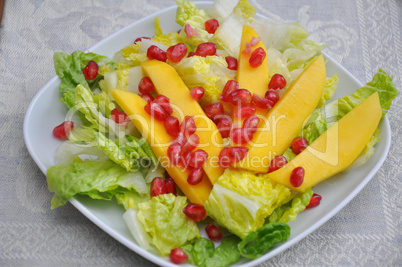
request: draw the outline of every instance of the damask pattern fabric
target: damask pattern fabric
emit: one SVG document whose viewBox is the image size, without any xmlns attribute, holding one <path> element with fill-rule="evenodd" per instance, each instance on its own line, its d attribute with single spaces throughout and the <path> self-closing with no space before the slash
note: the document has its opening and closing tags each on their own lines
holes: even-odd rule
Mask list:
<svg viewBox="0 0 402 267">
<path fill-rule="evenodd" d="M 73 0 L 67 1 L 33 0 L 18 1 L 6 0 L 0 33 L 0 266 L 155 266 L 119 243 L 92 223 L 70 204 L 52 211 L 49 206 L 52 194 L 48 192 L 45 178 L 28 153 L 23 140 L 23 120 L 27 107 L 34 96 L 55 73 L 51 59 L 55 51 L 72 52 L 76 50 L 85 50 L 121 28 L 141 18 L 175 4 L 175 0 L 97 0 L 87 1 Z M 321 266 L 325 265 L 344 266 L 400 266 L 402 262 L 402 207 L 401 158 L 402 128 L 401 97 L 397 97 L 388 115 L 392 132 L 392 145 L 387 159 L 382 167 L 367 186 L 341 211 L 317 230 L 291 248 L 260 265 L 265 266 Z M 336 1 L 304 0 L 296 1 L 250 0 L 260 13 L 271 18 L 284 21 L 298 21 L 310 31 L 312 40 L 331 44 L 326 52 L 365 84 L 381 68 L 394 77 L 397 88 L 401 90 L 402 70 L 402 0 L 340 0 Z"/>
</svg>

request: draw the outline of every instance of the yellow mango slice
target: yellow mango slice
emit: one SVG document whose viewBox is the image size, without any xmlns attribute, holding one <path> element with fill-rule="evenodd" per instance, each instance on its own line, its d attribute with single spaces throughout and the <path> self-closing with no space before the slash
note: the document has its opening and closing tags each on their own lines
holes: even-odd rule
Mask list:
<svg viewBox="0 0 402 267">
<path fill-rule="evenodd" d="M 167 150 L 173 138 L 166 133 L 163 123 L 152 118 L 144 109 L 146 101 L 136 94 L 130 92 L 117 89 L 113 89 L 111 92 L 112 96 L 123 110 L 130 118 L 141 134 L 151 146 L 152 150 L 162 165 L 167 171 L 181 190 L 192 203 L 204 204 L 207 199 L 212 188 L 212 185 L 209 180 L 204 177 L 200 183 L 196 185 L 191 185 L 187 183 L 188 171 L 181 167 L 172 166 L 169 162 L 167 155 Z"/>
<path fill-rule="evenodd" d="M 170 102 L 174 111 L 172 115 L 182 121 L 185 115 L 194 116 L 194 120 L 197 127 L 196 133 L 199 137 L 200 142 L 197 149 L 202 149 L 209 154 L 208 160 L 204 163 L 203 168 L 212 184 L 223 174 L 224 170 L 218 163 L 219 154 L 223 146 L 223 140 L 216 126 L 205 114 L 198 102 L 191 98 L 189 93 L 190 91 L 173 67 L 163 62 L 155 60 L 140 63 L 146 75 L 152 80 L 158 94 L 164 95 L 170 99 Z"/>
<path fill-rule="evenodd" d="M 308 188 L 310 188 L 322 181 L 348 168 L 360 155 L 374 133 L 380 121 L 382 114 L 378 93 L 376 92 L 348 113 L 314 141 L 303 151 L 282 168 L 269 174 L 269 178 L 298 192 L 303 192 Z M 290 183 L 290 177 L 292 170 L 297 167 L 303 167 L 305 171 L 304 180 L 300 187 L 295 188 Z"/>
<path fill-rule="evenodd" d="M 265 121 L 259 124 L 264 126 L 254 133 L 253 140 L 247 144 L 249 151 L 246 157 L 238 163 L 234 164 L 234 167 L 246 169 L 257 172 L 266 173 L 270 162 L 274 156 L 283 154 L 288 147 L 290 147 L 292 141 L 301 130 L 303 125 L 314 110 L 318 103 L 322 95 L 326 79 L 326 69 L 323 55 L 320 55 L 312 62 L 306 68 L 298 77 L 272 109 L 268 113 Z"/>
</svg>

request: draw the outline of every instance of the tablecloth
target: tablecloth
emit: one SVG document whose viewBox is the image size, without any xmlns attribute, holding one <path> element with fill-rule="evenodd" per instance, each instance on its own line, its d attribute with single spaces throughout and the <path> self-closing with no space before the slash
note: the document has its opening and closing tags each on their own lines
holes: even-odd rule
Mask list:
<svg viewBox="0 0 402 267">
<path fill-rule="evenodd" d="M 76 50 L 85 50 L 126 25 L 164 8 L 174 5 L 175 0 L 94 0 L 90 1 L 74 0 L 67 1 L 33 0 L 16 1 L 6 0 L 0 32 L 0 266 L 154 266 L 154 264 L 133 252 L 102 231 L 70 204 L 50 211 L 50 202 L 52 194 L 48 192 L 45 176 L 34 163 L 25 146 L 23 136 L 23 119 L 28 106 L 33 97 L 55 73 L 53 67 L 52 56 L 55 51 L 72 52 Z M 392 145 L 385 163 L 369 183 L 348 205 L 321 227 L 292 247 L 259 266 L 322 266 L 326 265 L 347 266 L 402 266 L 402 207 L 401 158 L 402 128 L 401 97 L 397 97 L 388 115 L 392 131 Z M 394 77 L 397 88 L 401 89 L 402 69 L 402 0 L 340 0 L 336 1 L 304 0 L 294 1 L 250 0 L 260 13 L 271 18 L 284 21 L 299 21 L 310 33 L 313 40 L 331 44 L 325 51 L 364 83 L 370 80 L 379 67 Z"/>
</svg>

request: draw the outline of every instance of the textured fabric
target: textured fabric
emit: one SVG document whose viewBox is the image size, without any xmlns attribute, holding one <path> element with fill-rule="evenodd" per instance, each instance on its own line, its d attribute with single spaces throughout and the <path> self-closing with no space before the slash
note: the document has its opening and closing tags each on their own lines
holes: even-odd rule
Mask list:
<svg viewBox="0 0 402 267">
<path fill-rule="evenodd" d="M 72 52 L 76 50 L 85 50 L 124 26 L 159 10 L 174 5 L 175 0 L 94 0 L 90 1 L 72 0 L 67 1 L 33 0 L 18 1 L 6 0 L 3 19 L 0 31 L 0 266 L 7 266 L 153 266 L 155 265 L 130 250 L 99 229 L 70 204 L 52 211 L 49 206 L 52 195 L 48 192 L 45 177 L 30 157 L 24 143 L 22 125 L 25 112 L 32 98 L 54 74 L 52 62 L 53 51 Z M 402 207 L 401 158 L 402 128 L 401 97 L 397 97 L 388 115 L 392 131 L 392 145 L 387 159 L 382 167 L 367 186 L 343 209 L 320 228 L 289 249 L 259 266 L 292 266 L 297 265 L 320 266 L 326 265 L 347 266 L 396 266 L 402 264 Z M 298 21 L 310 31 L 313 40 L 331 43 L 326 52 L 345 67 L 363 83 L 367 82 L 380 67 L 393 76 L 395 84 L 401 90 L 402 67 L 402 0 L 343 0 L 333 1 L 311 0 L 251 0 L 261 14 L 280 20 Z"/>
</svg>

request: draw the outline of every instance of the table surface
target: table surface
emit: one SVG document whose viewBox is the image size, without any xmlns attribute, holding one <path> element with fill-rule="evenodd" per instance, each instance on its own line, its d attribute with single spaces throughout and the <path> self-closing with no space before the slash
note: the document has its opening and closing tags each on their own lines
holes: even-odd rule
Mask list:
<svg viewBox="0 0 402 267">
<path fill-rule="evenodd" d="M 52 194 L 48 192 L 45 178 L 28 153 L 23 140 L 23 117 L 32 98 L 54 74 L 52 56 L 55 51 L 72 52 L 76 50 L 85 50 L 126 25 L 155 12 L 175 4 L 174 0 L 131 1 L 127 0 L 58 1 L 42 0 L 16 1 L 6 0 L 0 31 L 0 236 L 0 266 L 51 266 L 55 265 L 62 266 L 155 266 L 119 243 L 92 223 L 70 204 L 54 210 L 49 210 Z M 390 266 L 400 265 L 402 261 L 402 221 L 401 158 L 402 128 L 401 97 L 397 97 L 388 115 L 392 131 L 392 145 L 387 159 L 382 167 L 367 186 L 344 208 L 330 220 L 296 245 L 259 266 L 329 265 Z M 379 68 L 393 76 L 397 88 L 401 89 L 402 69 L 402 1 L 346 0 L 331 1 L 311 0 L 295 1 L 251 0 L 252 4 L 258 8 L 259 13 L 278 20 L 298 21 L 310 31 L 312 40 L 329 43 L 330 47 L 325 51 L 365 84 Z"/>
</svg>

